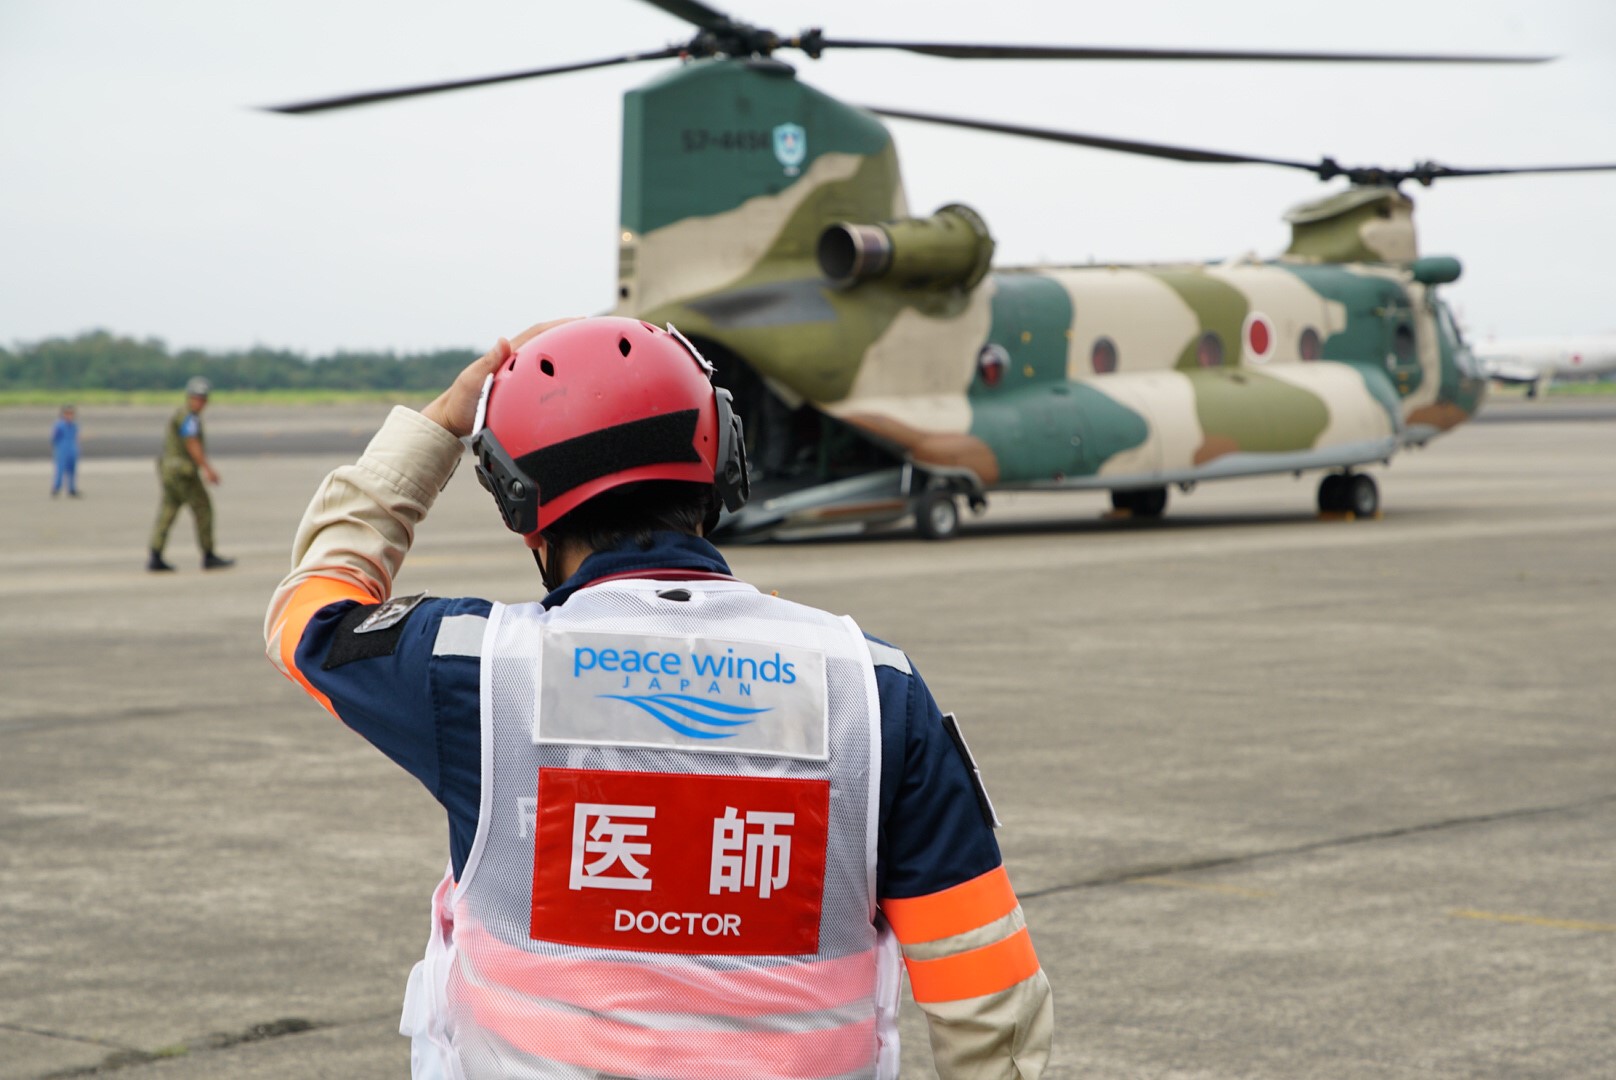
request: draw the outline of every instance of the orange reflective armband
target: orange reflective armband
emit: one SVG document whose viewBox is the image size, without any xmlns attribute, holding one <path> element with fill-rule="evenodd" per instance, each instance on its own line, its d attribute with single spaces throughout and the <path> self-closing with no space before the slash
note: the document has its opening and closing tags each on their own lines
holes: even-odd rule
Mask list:
<svg viewBox="0 0 1616 1080">
<path fill-rule="evenodd" d="M 1009 937 L 993 944 L 951 956 L 930 960 L 906 960 L 913 996 L 917 1003 L 948 1002 L 983 996 L 1008 989 L 1038 973 L 1040 966 L 1027 929 L 1023 928 Z"/>
<path fill-rule="evenodd" d="M 880 906 L 899 941 L 905 945 L 933 941 L 963 933 L 988 924 L 1011 913 L 1019 905 L 1005 869 L 1001 866 L 953 887 L 920 897 L 882 900 Z"/>
<path fill-rule="evenodd" d="M 330 700 L 310 683 L 296 665 L 296 651 L 307 625 L 319 611 L 332 604 L 351 599 L 363 604 L 377 603 L 376 598 L 360 586 L 350 581 L 332 578 L 312 577 L 299 584 L 293 592 L 277 626 L 281 662 L 284 671 L 329 712 L 336 715 Z"/>
</svg>

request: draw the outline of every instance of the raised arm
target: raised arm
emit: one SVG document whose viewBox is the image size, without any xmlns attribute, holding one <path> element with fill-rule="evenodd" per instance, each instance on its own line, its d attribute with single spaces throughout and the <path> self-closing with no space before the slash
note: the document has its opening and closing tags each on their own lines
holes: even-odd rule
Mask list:
<svg viewBox="0 0 1616 1080">
<path fill-rule="evenodd" d="M 483 380 L 522 343 L 555 323 L 541 323 L 527 329 L 511 342 L 504 339 L 462 371 L 449 388 L 419 413 L 396 406 L 356 464 L 339 468 L 325 478 L 307 509 L 294 539 L 291 570 L 273 594 L 265 620 L 266 650 L 272 662 L 329 709 L 329 702 L 300 675 L 294 662 L 295 650 L 309 621 L 325 607 L 348 599 L 371 605 L 390 598 L 394 580 L 413 541 L 414 531 L 454 472 L 463 450 L 459 437 L 469 433 Z"/>
</svg>

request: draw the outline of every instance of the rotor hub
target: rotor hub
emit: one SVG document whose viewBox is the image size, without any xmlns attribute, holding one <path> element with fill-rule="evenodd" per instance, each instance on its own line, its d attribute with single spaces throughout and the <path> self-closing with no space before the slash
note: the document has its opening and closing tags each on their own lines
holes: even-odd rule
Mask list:
<svg viewBox="0 0 1616 1080">
<path fill-rule="evenodd" d="M 776 51 L 783 48 L 796 48 L 812 59 L 819 59 L 824 49 L 824 36 L 821 28 L 806 29 L 794 37 L 784 38 L 774 31 L 760 28 L 744 23 L 734 23 L 727 27 L 715 30 L 709 29 L 700 31 L 682 47 L 682 54 L 692 58 L 727 57 L 733 58 L 770 57 Z"/>
</svg>

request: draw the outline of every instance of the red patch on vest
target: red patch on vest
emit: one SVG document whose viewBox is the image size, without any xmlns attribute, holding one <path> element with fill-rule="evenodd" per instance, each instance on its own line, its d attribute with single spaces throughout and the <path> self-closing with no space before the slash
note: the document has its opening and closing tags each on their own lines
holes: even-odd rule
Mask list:
<svg viewBox="0 0 1616 1080">
<path fill-rule="evenodd" d="M 828 834 L 829 781 L 542 768 L 539 775 L 530 936 L 536 940 L 580 946 L 665 953 L 743 955 L 800 955 L 817 953 Z"/>
</svg>

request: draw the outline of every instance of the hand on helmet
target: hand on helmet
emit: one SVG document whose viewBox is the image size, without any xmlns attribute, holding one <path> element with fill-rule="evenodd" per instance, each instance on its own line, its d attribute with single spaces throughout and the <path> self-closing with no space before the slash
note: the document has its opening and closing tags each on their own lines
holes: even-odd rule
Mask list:
<svg viewBox="0 0 1616 1080">
<path fill-rule="evenodd" d="M 464 437 L 470 434 L 483 384 L 487 378 L 520 347 L 539 333 L 575 319 L 565 318 L 532 325 L 511 339 L 500 338 L 494 347 L 463 370 L 447 390 L 421 410 L 422 414 L 457 437 Z"/>
</svg>

